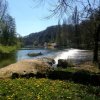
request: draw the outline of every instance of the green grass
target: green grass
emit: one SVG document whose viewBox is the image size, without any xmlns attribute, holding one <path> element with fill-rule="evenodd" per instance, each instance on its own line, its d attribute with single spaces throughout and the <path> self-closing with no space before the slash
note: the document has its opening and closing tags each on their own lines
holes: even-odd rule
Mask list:
<svg viewBox="0 0 100 100">
<path fill-rule="evenodd" d="M 0 53 L 8 54 L 16 50 L 17 48 L 17 46 L 6 46 L 0 45 Z"/>
<path fill-rule="evenodd" d="M 100 87 L 87 86 L 73 83 L 73 82 L 68 81 L 52 80 L 43 78 L 39 79 L 32 78 L 28 79 L 20 78 L 22 79 L 12 79 L 14 80 L 10 79 L 0 80 L 0 100 L 100 100 Z"/>
<path fill-rule="evenodd" d="M 80 69 L 76 69 L 72 67 L 67 67 L 69 68 L 56 68 L 55 71 L 59 71 L 70 72 L 74 73 L 75 72 L 79 70 Z"/>
<path fill-rule="evenodd" d="M 3 54 L 8 54 L 16 50 L 18 48 L 15 46 L 4 46 L 0 45 L 0 53 Z"/>
</svg>

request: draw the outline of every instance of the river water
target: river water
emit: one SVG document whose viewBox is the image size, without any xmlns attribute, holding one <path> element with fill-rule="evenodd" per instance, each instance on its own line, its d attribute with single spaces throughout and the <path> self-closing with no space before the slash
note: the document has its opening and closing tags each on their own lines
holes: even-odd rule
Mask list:
<svg viewBox="0 0 100 100">
<path fill-rule="evenodd" d="M 57 65 L 58 59 L 66 59 L 72 62 L 77 63 L 83 62 L 85 61 L 92 60 L 93 56 L 91 55 L 93 55 L 92 51 L 86 50 L 72 49 L 60 49 L 62 50 L 54 49 L 49 49 L 41 48 L 38 48 L 34 49 L 25 49 L 19 50 L 10 57 L 2 58 L 4 59 L 0 60 L 0 68 L 4 67 L 8 65 L 16 62 L 21 60 L 28 59 L 35 59 L 43 57 L 49 57 L 54 58 L 54 59 L 56 62 Z M 43 55 L 35 57 L 30 57 L 26 54 L 31 53 L 39 53 L 40 51 Z"/>
</svg>

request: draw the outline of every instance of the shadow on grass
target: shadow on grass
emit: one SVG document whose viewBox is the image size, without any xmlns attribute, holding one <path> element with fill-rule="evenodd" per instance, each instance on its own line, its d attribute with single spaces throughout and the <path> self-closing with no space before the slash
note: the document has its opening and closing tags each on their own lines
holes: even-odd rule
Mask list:
<svg viewBox="0 0 100 100">
<path fill-rule="evenodd" d="M 52 71 L 48 73 L 50 74 L 44 74 L 38 73 L 35 75 L 32 73 L 27 74 L 23 75 L 18 75 L 20 74 L 14 73 L 12 75 L 12 79 L 19 78 L 19 77 L 24 78 L 28 78 L 32 77 L 39 78 L 46 78 L 54 80 L 62 80 L 67 81 L 65 80 L 73 81 L 73 82 L 82 84 L 87 85 L 100 86 L 100 73 L 96 74 L 97 73 L 93 73 L 86 71 L 82 70 L 74 72 L 69 72 L 54 70 L 56 71 Z"/>
<path fill-rule="evenodd" d="M 50 73 L 49 72 L 48 78 L 50 79 L 57 80 L 55 79 L 62 80 L 66 80 L 73 81 L 73 82 L 82 84 L 87 85 L 89 84 L 95 86 L 100 86 L 100 73 L 96 74 L 96 73 L 87 72 L 89 71 L 79 70 L 81 71 L 72 72 L 58 71 L 54 71 Z"/>
<path fill-rule="evenodd" d="M 11 78 L 13 79 L 20 78 L 27 78 L 28 79 L 33 77 L 38 78 L 46 78 L 47 77 L 46 74 L 37 73 L 36 75 L 33 73 L 29 73 L 22 75 L 17 74 L 19 73 L 13 73 Z"/>
</svg>

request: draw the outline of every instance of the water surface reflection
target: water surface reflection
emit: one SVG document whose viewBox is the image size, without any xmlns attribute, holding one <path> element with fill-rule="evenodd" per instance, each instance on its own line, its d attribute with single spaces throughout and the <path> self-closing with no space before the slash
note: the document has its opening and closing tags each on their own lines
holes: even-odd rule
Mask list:
<svg viewBox="0 0 100 100">
<path fill-rule="evenodd" d="M 86 50 L 72 49 L 64 49 L 60 50 L 54 49 L 47 49 L 41 48 L 37 48 L 35 49 L 31 49 L 33 50 L 28 49 L 22 50 L 18 50 L 18 51 L 14 53 L 9 56 L 4 57 L 6 58 L 1 58 L 0 63 L 0 68 L 16 62 L 21 60 L 28 59 L 35 59 L 43 57 L 51 57 L 55 59 L 57 65 L 58 59 L 66 59 L 72 61 L 76 63 L 85 61 L 92 60 L 93 56 L 92 51 Z M 30 57 L 26 54 L 31 53 L 39 53 L 40 51 L 43 55 L 35 57 Z"/>
</svg>

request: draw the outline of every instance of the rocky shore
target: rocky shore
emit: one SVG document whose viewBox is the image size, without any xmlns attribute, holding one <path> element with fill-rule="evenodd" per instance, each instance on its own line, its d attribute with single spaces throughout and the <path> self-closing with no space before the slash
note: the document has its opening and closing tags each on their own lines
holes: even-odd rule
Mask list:
<svg viewBox="0 0 100 100">
<path fill-rule="evenodd" d="M 45 59 L 41 59 L 33 60 L 34 59 L 23 60 L 18 62 L 5 67 L 0 69 L 0 79 L 5 78 L 10 78 L 14 75 L 20 75 L 21 76 L 30 74 L 33 75 L 41 74 L 42 75 L 47 75 L 45 74 L 52 70 L 52 67 L 51 67 L 54 62 L 54 60 L 50 58 L 43 58 Z"/>
</svg>

